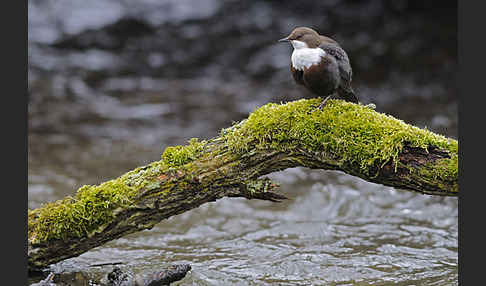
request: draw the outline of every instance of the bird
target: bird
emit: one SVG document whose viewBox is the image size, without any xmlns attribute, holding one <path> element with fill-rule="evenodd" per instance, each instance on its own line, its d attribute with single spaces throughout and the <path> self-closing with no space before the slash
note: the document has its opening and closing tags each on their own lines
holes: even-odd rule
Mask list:
<svg viewBox="0 0 486 286">
<path fill-rule="evenodd" d="M 316 31 L 307 27 L 297 27 L 286 37 L 277 41 L 280 42 L 289 42 L 293 47 L 290 68 L 293 78 L 297 84 L 305 86 L 310 92 L 324 99 L 318 107 L 319 111 L 324 107 L 328 99 L 335 94 L 346 101 L 354 103 L 358 103 L 358 98 L 351 85 L 352 77 L 352 68 L 347 54 L 337 41 L 329 37 L 321 35 Z"/>
</svg>

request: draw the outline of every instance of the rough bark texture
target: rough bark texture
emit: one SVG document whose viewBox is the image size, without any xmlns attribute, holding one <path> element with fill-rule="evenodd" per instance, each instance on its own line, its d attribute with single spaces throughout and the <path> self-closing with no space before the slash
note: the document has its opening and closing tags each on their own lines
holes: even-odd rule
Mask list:
<svg viewBox="0 0 486 286">
<path fill-rule="evenodd" d="M 321 114 L 309 113 L 321 100 L 303 100 L 283 105 L 270 104 L 256 111 L 246 120 L 222 132 L 220 137 L 205 141 L 192 140 L 187 146 L 168 147 L 162 156 L 162 160 L 134 170 L 110 182 L 80 190 L 74 198 L 50 204 L 29 212 L 28 270 L 37 270 L 65 259 L 79 255 L 95 247 L 133 232 L 151 228 L 162 220 L 224 197 L 241 197 L 274 201 L 286 199 L 275 191 L 278 185 L 261 176 L 277 171 L 299 166 L 315 169 L 339 170 L 371 182 L 432 195 L 456 196 L 458 192 L 457 171 L 457 141 L 422 130 L 376 112 L 360 105 L 331 100 Z M 122 203 L 102 204 L 106 217 L 93 219 L 89 217 L 92 205 L 97 205 L 84 197 L 88 194 L 108 200 L 112 197 L 119 197 L 117 191 L 111 190 L 112 186 L 118 187 L 126 198 Z M 342 125 L 349 137 L 327 137 L 319 133 L 332 122 L 345 123 L 348 115 L 353 117 L 348 125 Z M 396 154 L 380 153 L 374 157 L 362 155 L 376 144 L 397 144 L 389 150 L 396 150 Z M 383 132 L 389 135 L 404 134 L 390 140 L 381 135 L 377 136 L 372 132 Z M 88 211 L 81 214 L 83 220 L 78 220 L 71 209 Z M 316 130 L 305 131 L 300 126 L 319 126 Z M 357 138 L 367 130 L 374 130 L 365 138 Z M 340 140 L 355 142 L 345 148 Z M 273 125 L 270 117 L 259 118 L 274 115 L 278 118 Z M 356 119 L 367 117 L 363 124 L 357 124 Z M 336 111 L 336 118 L 330 117 L 332 111 Z M 317 139 L 308 140 L 308 134 Z M 333 144 L 332 140 L 338 140 L 338 144 Z M 356 142 L 367 142 L 363 146 Z M 241 146 L 235 143 L 245 141 Z M 67 216 L 71 219 L 59 220 Z M 351 151 L 358 154 L 350 156 Z M 364 124 L 369 124 L 361 131 Z"/>
</svg>

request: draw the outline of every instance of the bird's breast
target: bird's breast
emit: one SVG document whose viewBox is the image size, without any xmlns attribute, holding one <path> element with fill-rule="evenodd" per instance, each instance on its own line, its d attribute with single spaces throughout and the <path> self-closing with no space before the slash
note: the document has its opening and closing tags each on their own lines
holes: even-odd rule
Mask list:
<svg viewBox="0 0 486 286">
<path fill-rule="evenodd" d="M 320 48 L 303 48 L 299 49 L 294 49 L 291 58 L 291 62 L 293 67 L 297 70 L 303 70 L 308 68 L 315 64 L 319 64 L 321 60 L 326 54 L 326 52 Z"/>
</svg>

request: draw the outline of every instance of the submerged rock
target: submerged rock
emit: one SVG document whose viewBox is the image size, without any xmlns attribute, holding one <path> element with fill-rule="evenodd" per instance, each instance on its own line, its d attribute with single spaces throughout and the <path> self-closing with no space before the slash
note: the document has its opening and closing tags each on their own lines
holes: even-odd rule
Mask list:
<svg viewBox="0 0 486 286">
<path fill-rule="evenodd" d="M 186 276 L 187 272 L 191 270 L 191 266 L 188 264 L 175 264 L 177 265 L 172 265 L 160 271 L 156 271 L 149 274 L 143 274 L 135 275 L 129 270 L 122 271 L 119 267 L 115 267 L 112 272 L 107 275 L 107 286 L 153 286 L 170 285 L 170 283 L 178 281 L 182 279 Z"/>
</svg>

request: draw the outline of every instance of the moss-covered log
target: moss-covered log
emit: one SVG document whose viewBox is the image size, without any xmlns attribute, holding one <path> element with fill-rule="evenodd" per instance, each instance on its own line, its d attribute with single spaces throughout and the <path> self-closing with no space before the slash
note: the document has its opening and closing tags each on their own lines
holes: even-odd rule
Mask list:
<svg viewBox="0 0 486 286">
<path fill-rule="evenodd" d="M 407 124 L 390 116 L 382 114 L 364 106 L 331 99 L 322 111 L 312 112 L 319 103 L 320 99 L 292 101 L 286 104 L 268 104 L 254 111 L 248 118 L 221 132 L 220 137 L 202 141 L 193 138 L 186 146 L 169 147 L 163 152 L 161 160 L 133 170 L 117 178 L 98 185 L 81 187 L 75 195 L 28 211 L 28 264 L 30 270 L 40 269 L 48 265 L 80 254 L 90 249 L 127 234 L 150 228 L 162 220 L 224 197 L 240 197 L 277 201 L 286 198 L 274 192 L 278 185 L 260 176 L 291 167 L 301 166 L 315 169 L 338 170 L 373 182 L 426 194 L 454 196 L 458 194 L 458 141 Z"/>
</svg>

